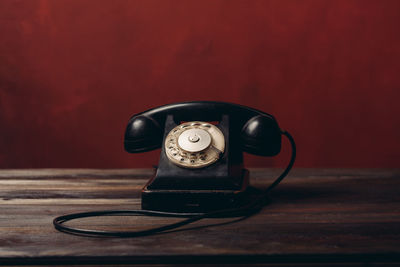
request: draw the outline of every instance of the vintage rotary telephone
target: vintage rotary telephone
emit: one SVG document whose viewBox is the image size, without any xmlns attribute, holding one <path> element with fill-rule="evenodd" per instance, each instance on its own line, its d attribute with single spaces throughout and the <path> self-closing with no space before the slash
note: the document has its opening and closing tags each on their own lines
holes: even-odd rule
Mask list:
<svg viewBox="0 0 400 267">
<path fill-rule="evenodd" d="M 229 217 L 246 216 L 256 213 L 264 205 L 266 194 L 286 176 L 294 163 L 296 151 L 294 140 L 288 132 L 281 131 L 274 117 L 266 113 L 247 107 L 231 103 L 204 101 L 169 104 L 134 115 L 129 121 L 126 129 L 124 141 L 125 150 L 131 153 L 138 153 L 161 148 L 160 160 L 155 174 L 142 190 L 142 210 L 113 211 L 97 211 L 65 215 L 56 218 L 53 222 L 56 229 L 64 232 L 81 235 L 132 237 L 147 235 L 173 229 L 200 219 L 210 217 Z M 128 232 L 113 232 L 72 228 L 62 224 L 69 220 L 86 217 L 109 215 L 133 215 L 135 214 L 157 216 L 186 217 L 187 219 L 177 223 L 142 231 Z M 264 156 L 276 156 L 281 150 L 281 135 L 287 136 L 292 146 L 292 157 L 285 171 L 264 191 L 257 191 L 249 186 L 248 171 L 243 168 L 243 152 Z"/>
</svg>

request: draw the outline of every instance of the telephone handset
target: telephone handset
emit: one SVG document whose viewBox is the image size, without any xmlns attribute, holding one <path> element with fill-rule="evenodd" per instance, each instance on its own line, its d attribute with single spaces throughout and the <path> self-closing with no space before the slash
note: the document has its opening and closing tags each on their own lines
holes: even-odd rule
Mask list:
<svg viewBox="0 0 400 267">
<path fill-rule="evenodd" d="M 273 116 L 258 110 L 236 104 L 220 102 L 204 101 L 199 101 L 195 102 L 189 102 L 166 105 L 143 112 L 132 116 L 128 123 L 125 135 L 124 143 L 126 151 L 133 153 L 143 152 L 153 150 L 161 147 L 168 115 L 172 117 L 175 123 L 193 121 L 209 121 L 213 122 L 217 121 L 221 122 L 224 116 L 228 116 L 231 123 L 230 128 L 231 132 L 235 134 L 236 141 L 241 142 L 235 145 L 243 145 L 243 151 L 253 154 L 264 156 L 273 156 L 279 153 L 281 144 L 281 133 L 278 125 Z"/>
<path fill-rule="evenodd" d="M 198 101 L 165 105 L 136 114 L 130 118 L 125 132 L 124 143 L 125 150 L 131 153 L 138 153 L 161 148 L 159 163 L 154 175 L 142 190 L 142 210 L 126 210 L 96 211 L 59 216 L 53 220 L 54 228 L 67 233 L 86 236 L 132 237 L 148 235 L 173 229 L 204 218 L 245 216 L 256 213 L 263 206 L 267 193 L 277 185 L 288 173 L 294 164 L 296 153 L 295 143 L 289 132 L 281 131 L 273 116 L 252 108 L 230 103 L 206 101 Z M 104 231 L 76 228 L 65 225 L 67 221 L 86 217 L 115 215 L 126 216 L 139 215 L 180 217 L 187 218 L 181 222 L 141 231 Z M 257 191 L 249 186 L 249 172 L 243 168 L 243 152 L 264 156 L 275 156 L 281 151 L 281 135 L 288 137 L 292 148 L 292 154 L 289 164 L 280 176 L 266 189 Z"/>
</svg>

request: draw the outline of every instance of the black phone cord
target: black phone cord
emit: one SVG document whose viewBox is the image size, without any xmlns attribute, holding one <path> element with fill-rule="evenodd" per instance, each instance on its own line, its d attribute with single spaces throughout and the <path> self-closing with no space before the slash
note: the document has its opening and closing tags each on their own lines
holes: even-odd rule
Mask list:
<svg viewBox="0 0 400 267">
<path fill-rule="evenodd" d="M 53 220 L 53 224 L 56 229 L 62 232 L 81 236 L 102 237 L 134 237 L 145 236 L 172 230 L 191 223 L 205 218 L 228 217 L 247 217 L 256 213 L 264 206 L 265 200 L 269 192 L 279 184 L 287 175 L 293 166 L 296 156 L 296 147 L 294 139 L 287 131 L 283 131 L 282 134 L 287 137 L 291 145 L 292 152 L 290 160 L 286 168 L 278 178 L 262 192 L 259 196 L 249 203 L 241 207 L 214 211 L 206 213 L 181 213 L 167 212 L 148 210 L 110 210 L 86 212 L 70 214 L 57 217 Z M 141 215 L 163 217 L 172 217 L 187 218 L 184 220 L 159 227 L 138 231 L 109 231 L 84 229 L 67 226 L 64 223 L 71 220 L 90 217 L 105 216 L 134 216 L 136 215 Z"/>
</svg>

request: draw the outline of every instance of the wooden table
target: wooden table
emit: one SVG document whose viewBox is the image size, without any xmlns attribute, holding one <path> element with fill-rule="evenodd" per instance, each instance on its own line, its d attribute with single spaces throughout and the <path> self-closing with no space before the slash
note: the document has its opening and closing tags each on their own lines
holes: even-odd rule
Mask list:
<svg viewBox="0 0 400 267">
<path fill-rule="evenodd" d="M 185 227 L 195 229 L 138 238 L 94 238 L 74 236 L 59 232 L 53 228 L 52 219 L 62 214 L 105 209 L 140 209 L 140 190 L 151 175 L 151 170 L 134 169 L 112 170 L 84 169 L 38 169 L 34 170 L 0 170 L 0 265 L 34 265 L 77 264 L 86 265 L 117 264 L 236 264 L 246 266 L 250 263 L 261 265 L 286 266 L 291 264 L 308 266 L 312 263 L 319 265 L 331 263 L 341 266 L 371 264 L 367 266 L 400 265 L 400 170 L 374 169 L 296 169 L 271 193 L 273 201 L 258 214 L 238 222 L 202 228 L 198 226 L 229 221 L 233 219 L 206 219 Z M 177 219 L 138 217 L 108 217 L 82 220 L 79 225 L 111 229 L 141 229 L 174 221 Z M 279 169 L 253 169 L 251 173 L 251 183 L 257 187 L 264 187 L 278 175 Z"/>
</svg>

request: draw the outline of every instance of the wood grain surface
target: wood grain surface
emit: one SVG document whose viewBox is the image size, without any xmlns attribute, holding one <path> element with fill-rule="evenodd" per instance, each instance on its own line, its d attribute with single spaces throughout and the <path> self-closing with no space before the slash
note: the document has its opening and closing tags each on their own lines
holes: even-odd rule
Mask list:
<svg viewBox="0 0 400 267">
<path fill-rule="evenodd" d="M 360 264 L 397 265 L 400 261 L 400 170 L 374 169 L 296 169 L 271 194 L 271 203 L 258 214 L 235 223 L 230 219 L 204 219 L 174 232 L 135 238 L 99 238 L 81 237 L 58 232 L 53 228 L 52 221 L 54 217 L 68 213 L 110 209 L 140 209 L 140 190 L 152 174 L 152 170 L 135 169 L 102 170 L 96 169 L 39 169 L 35 170 L 0 170 L 0 264 L 5 265 L 106 264 L 242 264 L 250 263 L 257 264 L 317 264 L 334 263 L 339 265 Z M 180 220 L 171 218 L 110 216 L 72 221 L 70 225 L 99 229 L 126 230 L 142 229 L 158 226 Z M 251 173 L 251 183 L 256 187 L 266 187 L 280 172 L 276 169 L 253 169 Z M 211 224 L 223 224 L 207 227 L 202 227 Z"/>
</svg>

